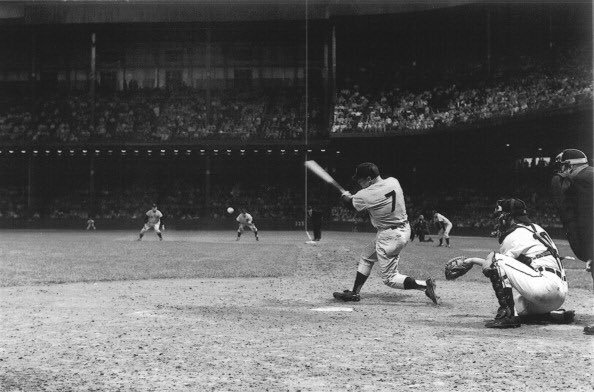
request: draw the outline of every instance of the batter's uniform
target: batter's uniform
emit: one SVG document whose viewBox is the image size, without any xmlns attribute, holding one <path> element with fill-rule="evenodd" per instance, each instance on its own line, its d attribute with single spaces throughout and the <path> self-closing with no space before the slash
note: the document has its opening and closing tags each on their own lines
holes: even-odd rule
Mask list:
<svg viewBox="0 0 594 392">
<path fill-rule="evenodd" d="M 161 223 L 161 219 L 163 215 L 157 208 L 156 210 L 150 209 L 145 213 L 147 219 L 143 227 L 140 232 L 140 237 L 142 237 L 146 232 L 152 228 L 161 239 L 161 232 L 160 227 Z"/>
<path fill-rule="evenodd" d="M 567 296 L 568 288 L 564 269 L 558 255 L 557 248 L 545 230 L 535 224 L 516 224 L 511 232 L 502 241 L 499 252 L 492 253 L 486 258 L 491 260 L 503 282 L 503 287 L 511 287 L 516 311 L 519 316 L 544 314 L 558 309 L 564 302 Z"/>
<path fill-rule="evenodd" d="M 245 212 L 246 213 L 241 213 L 237 216 L 236 220 L 239 224 L 237 232 L 237 240 L 246 229 L 251 230 L 254 234 L 257 241 L 258 239 L 258 230 L 253 221 L 253 217 L 249 213 Z"/>
<path fill-rule="evenodd" d="M 435 223 L 436 222 L 439 226 L 438 236 L 441 243 L 444 239 L 448 240 L 450 238 L 449 234 L 453 226 L 450 220 L 441 214 L 439 213 L 435 213 L 433 218 Z"/>
<path fill-rule="evenodd" d="M 379 262 L 383 282 L 390 287 L 404 289 L 404 280 L 408 277 L 398 272 L 399 255 L 410 239 L 411 231 L 406 211 L 403 192 L 399 181 L 392 177 L 381 179 L 353 195 L 352 204 L 357 211 L 367 211 L 370 216 L 371 223 L 377 230 L 375 239 L 363 247 L 357 271 L 368 277 L 375 262 Z"/>
</svg>

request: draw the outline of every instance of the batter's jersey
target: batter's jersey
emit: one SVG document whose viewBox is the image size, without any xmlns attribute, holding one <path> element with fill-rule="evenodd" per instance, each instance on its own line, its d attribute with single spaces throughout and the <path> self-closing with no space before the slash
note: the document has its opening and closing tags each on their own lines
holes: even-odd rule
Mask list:
<svg viewBox="0 0 594 392">
<path fill-rule="evenodd" d="M 381 178 L 375 183 L 366 188 L 362 189 L 353 196 L 353 206 L 358 211 L 368 210 L 372 225 L 378 229 L 387 229 L 393 226 L 401 224 L 407 221 L 407 216 L 403 192 L 401 187 L 399 181 L 392 177 L 384 179 Z"/>
<path fill-rule="evenodd" d="M 440 213 L 436 213 L 434 217 L 434 219 L 436 222 L 440 222 L 442 228 L 443 227 L 444 228 L 448 226 L 452 226 L 452 224 L 450 220 L 441 214 Z"/>
<path fill-rule="evenodd" d="M 147 224 L 150 225 L 154 225 L 160 222 L 160 220 L 163 216 L 161 212 L 159 210 L 153 211 L 152 209 L 148 211 L 147 210 L 146 215 L 148 218 Z"/>
<path fill-rule="evenodd" d="M 534 234 L 538 235 L 554 249 L 558 253 L 555 245 L 544 229 L 538 225 L 533 224 L 536 234 L 530 225 L 526 225 L 518 224 L 516 229 L 504 238 L 500 248 L 500 254 L 517 259 L 522 255 L 532 258 L 540 254 L 549 250 L 543 243 L 534 237 Z M 550 256 L 541 257 L 533 260 L 531 266 L 536 269 L 538 267 L 550 267 L 558 270 L 562 270 L 562 266 L 555 256 L 549 255 Z"/>
<path fill-rule="evenodd" d="M 236 221 L 240 223 L 241 224 L 248 224 L 252 223 L 253 218 L 252 217 L 249 213 L 242 213 L 237 216 Z"/>
</svg>

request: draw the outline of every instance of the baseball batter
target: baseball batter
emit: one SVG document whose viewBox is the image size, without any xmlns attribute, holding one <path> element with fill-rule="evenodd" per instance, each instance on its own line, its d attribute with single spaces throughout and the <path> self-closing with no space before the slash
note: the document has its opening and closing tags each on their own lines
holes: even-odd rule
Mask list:
<svg viewBox="0 0 594 392">
<path fill-rule="evenodd" d="M 163 240 L 161 229 L 162 225 L 163 215 L 157 208 L 157 204 L 153 204 L 151 209 L 146 212 L 144 221 L 145 223 L 139 234 L 138 242 L 142 239 L 145 233 L 152 228 L 153 228 L 155 232 L 158 236 L 161 241 Z"/>
<path fill-rule="evenodd" d="M 532 223 L 527 216 L 525 203 L 518 199 L 498 200 L 495 214 L 498 218 L 499 252 L 492 252 L 485 259 L 477 258 L 469 258 L 465 261 L 481 266 L 485 275 L 490 279 L 500 306 L 494 319 L 484 325 L 489 328 L 514 328 L 522 325 L 519 316 L 543 315 L 557 309 L 564 303 L 568 290 L 565 272 L 559 257 L 557 248 L 546 231 L 536 224 Z"/>
<path fill-rule="evenodd" d="M 438 232 L 439 242 L 438 246 L 443 246 L 443 241 L 445 238 L 446 247 L 450 247 L 450 240 L 449 233 L 453 226 L 450 220 L 443 215 L 439 213 L 435 212 L 433 215 L 433 221 L 439 228 Z"/>
<path fill-rule="evenodd" d="M 258 232 L 257 228 L 253 222 L 253 217 L 243 209 L 241 209 L 239 214 L 236 219 L 239 224 L 236 241 L 239 241 L 240 238 L 245 229 L 249 229 L 254 233 L 256 241 L 259 241 Z"/>
<path fill-rule="evenodd" d="M 380 176 L 379 170 L 375 164 L 367 162 L 357 166 L 354 178 L 362 189 L 353 195 L 348 191 L 342 194 L 341 199 L 347 206 L 358 211 L 368 211 L 371 222 L 377 230 L 376 238 L 367 244 L 362 251 L 358 265 L 356 277 L 352 291 L 335 292 L 333 296 L 337 299 L 344 301 L 359 301 L 361 289 L 371 272 L 372 268 L 377 261 L 380 265 L 383 282 L 390 287 L 397 289 L 411 289 L 422 290 L 437 305 L 438 298 L 435 293 L 435 284 L 433 279 L 418 280 L 402 274 L 398 271 L 399 255 L 409 240 L 411 233 L 406 211 L 403 192 L 398 180 L 392 177 L 384 179 Z"/>
</svg>

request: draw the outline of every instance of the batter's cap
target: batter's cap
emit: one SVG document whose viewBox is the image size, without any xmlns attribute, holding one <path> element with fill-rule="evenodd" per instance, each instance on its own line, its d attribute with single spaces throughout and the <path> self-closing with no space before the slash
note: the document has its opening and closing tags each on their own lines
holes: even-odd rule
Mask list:
<svg viewBox="0 0 594 392">
<path fill-rule="evenodd" d="M 369 162 L 359 164 L 356 168 L 355 174 L 353 177 L 354 180 L 356 180 L 369 177 L 374 178 L 378 177 L 380 175 L 378 167 L 374 164 Z"/>
<path fill-rule="evenodd" d="M 575 164 L 587 164 L 587 157 L 583 151 L 575 149 L 567 149 L 558 154 L 555 161 L 559 163 L 566 163 L 574 165 Z"/>
</svg>

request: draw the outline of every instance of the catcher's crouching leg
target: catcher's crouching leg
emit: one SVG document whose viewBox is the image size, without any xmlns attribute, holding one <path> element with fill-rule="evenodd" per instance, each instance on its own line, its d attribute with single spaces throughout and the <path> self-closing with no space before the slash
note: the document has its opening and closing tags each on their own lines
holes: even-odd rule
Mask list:
<svg viewBox="0 0 594 392">
<path fill-rule="evenodd" d="M 494 320 L 489 321 L 484 325 L 488 328 L 514 328 L 522 326 L 518 317 L 515 313 L 515 306 L 513 296 L 512 288 L 507 285 L 504 281 L 506 279 L 502 271 L 500 271 L 495 261 L 490 269 L 483 269 L 483 274 L 490 279 L 497 298 L 499 303 L 499 308 L 495 317 Z"/>
</svg>

